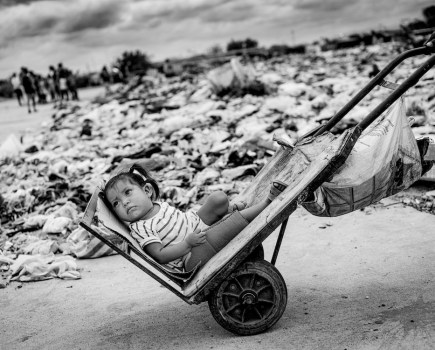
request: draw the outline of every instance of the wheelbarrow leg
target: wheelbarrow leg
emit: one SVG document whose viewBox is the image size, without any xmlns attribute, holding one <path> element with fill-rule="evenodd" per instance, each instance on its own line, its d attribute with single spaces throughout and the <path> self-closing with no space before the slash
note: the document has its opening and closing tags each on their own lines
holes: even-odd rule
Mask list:
<svg viewBox="0 0 435 350">
<path fill-rule="evenodd" d="M 275 265 L 279 251 L 282 241 L 286 228 L 288 220 L 288 218 L 284 220 L 281 225 L 280 230 L 275 247 L 271 261 L 271 265 Z"/>
</svg>

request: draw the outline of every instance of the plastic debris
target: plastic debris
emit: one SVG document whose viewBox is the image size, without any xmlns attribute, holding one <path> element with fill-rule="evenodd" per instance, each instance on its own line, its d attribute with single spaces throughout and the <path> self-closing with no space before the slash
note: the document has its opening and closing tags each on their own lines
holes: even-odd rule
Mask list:
<svg viewBox="0 0 435 350">
<path fill-rule="evenodd" d="M 6 139 L 0 146 L 0 159 L 8 158 L 12 158 L 12 159 L 16 157 L 23 151 L 23 147 L 19 140 L 18 139 L 14 134 L 10 134 Z"/>
<path fill-rule="evenodd" d="M 81 276 L 74 258 L 70 256 L 55 256 L 53 253 L 45 255 L 38 254 L 36 255 L 20 255 L 11 266 L 12 280 L 24 282 L 45 280 L 55 278 L 55 277 L 63 279 L 79 279 Z"/>
<path fill-rule="evenodd" d="M 54 253 L 70 254 L 78 258 L 90 258 L 113 254 L 112 250 L 78 227 L 81 216 L 95 188 L 100 187 L 115 172 L 127 169 L 135 162 L 148 167 L 161 185 L 162 197 L 173 204 L 187 209 L 197 206 L 213 190 L 223 190 L 232 198 L 249 185 L 250 178 L 255 175 L 279 147 L 291 148 L 301 136 L 335 114 L 343 106 L 366 84 L 374 63 L 381 69 L 396 55 L 399 43 L 372 44 L 370 64 L 361 64 L 361 56 L 365 49 L 359 48 L 285 56 L 242 63 L 237 59 L 224 63 L 221 67 L 210 66 L 189 77 L 167 77 L 157 74 L 152 77 L 136 77 L 124 85 L 113 86 L 109 94 L 92 102 L 69 102 L 61 109 L 56 110 L 51 121 L 40 131 L 9 137 L 0 147 L 0 250 L 0 265 L 3 278 L 10 278 L 12 261 L 15 280 L 34 280 L 64 276 L 76 277 L 69 259 L 54 265 Z M 411 89 L 405 98 L 409 101 L 408 115 L 414 118 L 413 132 L 417 136 L 435 136 L 435 105 L 433 97 L 433 79 L 419 81 L 418 89 Z M 355 124 L 382 101 L 390 92 L 380 88 L 373 91 L 331 131 L 337 133 Z M 427 196 L 403 194 L 403 203 L 434 214 L 434 195 L 428 192 Z M 391 72 L 390 81 L 400 81 L 420 65 L 418 58 L 401 63 L 402 68 Z M 32 257 L 38 257 L 32 266 Z"/>
</svg>

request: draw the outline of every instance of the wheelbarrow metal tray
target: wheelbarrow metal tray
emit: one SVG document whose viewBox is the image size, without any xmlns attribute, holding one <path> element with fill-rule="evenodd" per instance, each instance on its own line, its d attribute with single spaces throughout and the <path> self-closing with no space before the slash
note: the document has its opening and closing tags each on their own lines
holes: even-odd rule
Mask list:
<svg viewBox="0 0 435 350">
<path fill-rule="evenodd" d="M 224 248 L 213 257 L 198 271 L 194 270 L 188 273 L 178 273 L 174 271 L 170 271 L 145 254 L 138 244 L 128 234 L 128 228 L 113 215 L 99 196 L 100 190 L 95 191 L 85 212 L 81 225 L 83 227 L 189 304 L 196 304 L 205 301 L 209 293 L 230 274 L 232 270 L 242 263 L 252 251 L 274 231 L 296 208 L 298 200 L 302 199 L 309 191 L 313 191 L 339 167 L 343 164 L 359 135 L 358 128 L 338 136 L 327 133 L 317 137 L 306 140 L 292 149 L 286 148 L 281 148 L 262 169 L 253 180 L 249 187 L 237 197 L 251 205 L 263 200 L 268 194 L 272 180 L 277 179 L 288 184 L 288 188 L 273 201 L 269 206 Z M 106 220 L 104 227 L 121 239 L 129 246 L 128 252 L 122 249 L 104 234 L 98 226 Z"/>
<path fill-rule="evenodd" d="M 343 164 L 360 134 L 359 128 L 348 130 L 339 136 L 335 136 L 329 133 L 307 140 L 292 149 L 280 149 L 254 179 L 248 188 L 238 196 L 238 199 L 245 200 L 250 206 L 264 199 L 268 194 L 272 180 L 278 179 L 288 184 L 287 189 L 282 193 L 258 216 L 225 247 L 217 254 L 208 261 L 186 285 L 183 289 L 183 293 L 191 303 L 198 303 L 204 301 L 209 293 L 215 288 L 239 265 L 246 259 L 251 252 L 275 230 L 296 209 L 298 201 L 303 200 L 309 192 L 317 188 Z"/>
</svg>

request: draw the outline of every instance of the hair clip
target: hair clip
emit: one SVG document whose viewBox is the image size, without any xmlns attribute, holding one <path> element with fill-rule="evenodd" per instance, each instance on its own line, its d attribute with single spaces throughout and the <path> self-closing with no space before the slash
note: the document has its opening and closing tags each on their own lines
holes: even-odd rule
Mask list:
<svg viewBox="0 0 435 350">
<path fill-rule="evenodd" d="M 136 169 L 134 168 L 130 168 L 129 172 L 133 174 L 138 175 L 145 181 L 147 182 L 148 180 L 149 179 L 142 174 Z"/>
</svg>

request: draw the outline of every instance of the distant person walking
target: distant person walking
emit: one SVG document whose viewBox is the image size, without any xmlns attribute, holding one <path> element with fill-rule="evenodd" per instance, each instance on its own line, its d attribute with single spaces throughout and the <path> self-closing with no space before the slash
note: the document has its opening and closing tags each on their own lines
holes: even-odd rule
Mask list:
<svg viewBox="0 0 435 350">
<path fill-rule="evenodd" d="M 57 72 L 58 76 L 59 85 L 60 97 L 61 102 L 64 100 L 68 101 L 69 99 L 67 82 L 68 74 L 67 70 L 64 68 L 62 63 L 59 63 Z"/>
<path fill-rule="evenodd" d="M 35 83 L 30 73 L 26 67 L 22 67 L 21 70 L 21 85 L 22 85 L 27 98 L 27 101 L 28 113 L 31 113 L 31 101 L 32 103 L 34 112 L 37 112 L 36 107 L 36 102 L 35 98 L 36 92 Z"/>
<path fill-rule="evenodd" d="M 110 90 L 111 76 L 106 66 L 103 66 L 103 67 L 100 73 L 100 77 L 104 87 L 105 87 L 106 93 L 111 91 Z"/>
<path fill-rule="evenodd" d="M 59 89 L 57 74 L 56 69 L 51 64 L 49 67 L 49 72 L 47 76 L 48 88 L 51 100 L 49 101 L 53 102 L 56 101 L 59 97 L 60 92 Z"/>
<path fill-rule="evenodd" d="M 40 75 L 33 75 L 33 76 L 35 83 L 36 90 L 38 98 L 38 104 L 46 104 L 47 102 L 47 92 L 46 88 L 45 79 Z"/>
<path fill-rule="evenodd" d="M 14 93 L 17 99 L 19 106 L 22 106 L 22 104 L 21 100 L 23 96 L 23 92 L 21 88 L 21 83 L 20 79 L 16 73 L 13 73 L 10 80 L 13 88 Z"/>
<path fill-rule="evenodd" d="M 75 75 L 71 72 L 69 72 L 69 74 L 67 78 L 67 84 L 68 90 L 71 95 L 71 99 L 77 101 L 79 100 L 77 88 L 77 84 Z"/>
</svg>

